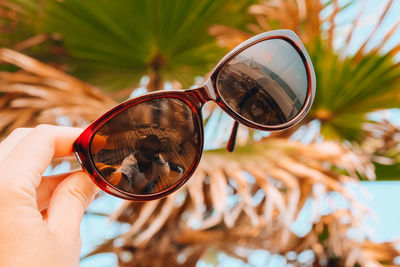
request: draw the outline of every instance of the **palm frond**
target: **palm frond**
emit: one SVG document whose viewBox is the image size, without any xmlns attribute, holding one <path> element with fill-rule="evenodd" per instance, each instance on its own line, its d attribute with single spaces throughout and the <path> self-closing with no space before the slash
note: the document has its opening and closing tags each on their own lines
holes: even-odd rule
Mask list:
<svg viewBox="0 0 400 267">
<path fill-rule="evenodd" d="M 227 50 L 217 45 L 214 39 L 207 34 L 208 28 L 215 23 L 225 22 L 231 26 L 239 26 L 245 22 L 246 13 L 239 16 L 236 11 L 245 9 L 256 0 L 237 1 L 207 0 L 200 3 L 192 1 L 164 1 L 156 0 L 148 1 L 142 0 L 133 2 L 128 0 L 106 1 L 88 1 L 84 2 L 73 0 L 57 2 L 49 1 L 3 0 L 8 4 L 13 5 L 15 10 L 19 10 L 19 21 L 33 21 L 36 27 L 31 27 L 32 37 L 41 34 L 52 37 L 56 36 L 58 46 L 60 43 L 65 50 L 60 60 L 67 64 L 69 72 L 82 79 L 108 90 L 117 90 L 136 86 L 141 78 L 145 75 L 149 75 L 151 79 L 150 90 L 162 89 L 164 81 L 172 81 L 177 80 L 187 88 L 192 85 L 194 81 L 193 77 L 205 75 L 224 54 Z M 20 29 L 19 25 L 14 25 L 16 30 Z M 19 43 L 19 47 L 23 47 L 24 43 Z M 17 48 L 14 41 L 13 49 Z M 39 14 L 41 20 L 36 19 Z"/>
<path fill-rule="evenodd" d="M 98 89 L 73 77 L 66 74 L 52 67 L 20 53 L 6 48 L 0 48 L 0 63 L 12 65 L 18 67 L 18 71 L 12 72 L 0 72 L 0 115 L 2 119 L 0 123 L 0 134 L 2 137 L 6 136 L 14 129 L 20 127 L 32 127 L 41 123 L 60 124 L 83 127 L 93 120 L 94 120 L 108 109 L 116 103 L 113 100 Z"/>
<path fill-rule="evenodd" d="M 352 227 L 360 227 L 369 209 L 355 197 L 354 192 L 346 184 L 351 183 L 357 187 L 359 174 L 374 179 L 374 167 L 368 154 L 354 151 L 340 144 L 329 142 L 307 145 L 284 139 L 270 139 L 261 143 L 241 148 L 233 154 L 219 150 L 206 152 L 195 174 L 183 189 L 164 199 L 146 203 L 125 202 L 111 218 L 120 222 L 132 222 L 131 229 L 118 239 L 123 245 L 116 247 L 108 247 L 108 251 L 116 252 L 123 260 L 123 254 L 130 254 L 129 261 L 120 263 L 122 267 L 134 263 L 143 266 L 157 266 L 161 264 L 175 266 L 192 266 L 209 250 L 221 251 L 237 258 L 246 259 L 246 254 L 238 253 L 238 247 L 248 250 L 262 249 L 283 255 L 293 250 L 297 255 L 306 250 L 313 250 L 316 262 L 322 264 L 336 257 L 342 261 L 343 267 L 345 262 L 357 263 L 362 265 L 367 264 L 393 263 L 393 259 L 400 254 L 389 244 L 372 244 L 362 236 L 352 239 L 347 233 Z M 313 210 L 308 210 L 311 230 L 303 237 L 298 236 L 290 229 L 301 212 L 310 202 L 315 205 Z M 328 214 L 322 215 L 320 206 L 325 201 L 335 201 L 334 194 L 339 194 L 349 205 L 347 209 L 334 209 Z M 371 246 L 375 246 L 376 254 L 372 253 Z M 158 257 L 151 257 L 154 252 L 156 249 Z M 343 170 L 342 174 L 332 169 Z"/>
</svg>

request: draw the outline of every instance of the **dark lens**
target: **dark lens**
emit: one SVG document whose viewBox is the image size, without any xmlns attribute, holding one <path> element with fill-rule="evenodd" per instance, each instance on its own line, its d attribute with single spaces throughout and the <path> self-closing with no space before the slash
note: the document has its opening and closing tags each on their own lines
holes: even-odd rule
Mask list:
<svg viewBox="0 0 400 267">
<path fill-rule="evenodd" d="M 126 192 L 141 195 L 157 193 L 173 187 L 190 170 L 199 150 L 200 138 L 198 119 L 185 102 L 172 98 L 157 98 L 135 105 L 114 116 L 98 129 L 91 142 L 91 152 L 92 158 L 100 174 L 117 188 Z"/>
<path fill-rule="evenodd" d="M 263 125 L 270 126 L 286 123 L 298 115 L 304 105 L 307 96 L 308 82 L 305 65 L 297 49 L 290 43 L 282 39 L 270 39 L 255 44 L 242 51 L 223 66 L 217 78 L 217 89 L 221 97 L 229 107 L 251 122 Z"/>
</svg>

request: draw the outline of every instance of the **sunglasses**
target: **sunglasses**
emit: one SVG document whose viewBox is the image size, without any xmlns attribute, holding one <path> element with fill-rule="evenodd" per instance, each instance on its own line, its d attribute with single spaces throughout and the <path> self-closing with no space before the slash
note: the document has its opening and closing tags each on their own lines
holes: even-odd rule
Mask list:
<svg viewBox="0 0 400 267">
<path fill-rule="evenodd" d="M 192 176 L 202 156 L 204 136 L 201 109 L 206 102 L 213 101 L 234 119 L 235 123 L 227 147 L 228 151 L 233 151 L 235 142 L 238 123 L 255 129 L 271 131 L 287 129 L 304 118 L 311 106 L 315 93 L 315 75 L 310 58 L 301 41 L 291 30 L 278 30 L 263 33 L 253 37 L 242 43 L 230 52 L 217 64 L 210 77 L 201 87 L 195 89 L 162 91 L 145 94 L 118 105 L 91 124 L 78 138 L 74 144 L 75 155 L 82 166 L 99 188 L 112 195 L 125 199 L 139 201 L 153 200 L 166 196 L 179 188 Z"/>
</svg>

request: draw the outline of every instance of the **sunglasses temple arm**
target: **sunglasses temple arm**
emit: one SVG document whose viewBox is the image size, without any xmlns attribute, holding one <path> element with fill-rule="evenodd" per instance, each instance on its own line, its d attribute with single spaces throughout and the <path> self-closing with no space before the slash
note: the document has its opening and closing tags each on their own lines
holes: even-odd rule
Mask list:
<svg viewBox="0 0 400 267">
<path fill-rule="evenodd" d="M 235 147 L 237 133 L 238 127 L 238 123 L 236 120 L 234 123 L 230 137 L 228 141 L 226 149 L 230 152 L 233 152 Z"/>
</svg>

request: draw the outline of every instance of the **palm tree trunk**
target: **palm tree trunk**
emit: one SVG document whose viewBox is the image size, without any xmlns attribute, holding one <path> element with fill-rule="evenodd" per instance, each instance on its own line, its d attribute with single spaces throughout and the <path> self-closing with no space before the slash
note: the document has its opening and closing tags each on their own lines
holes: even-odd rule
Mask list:
<svg viewBox="0 0 400 267">
<path fill-rule="evenodd" d="M 151 61 L 149 65 L 149 82 L 147 86 L 148 91 L 150 92 L 160 90 L 164 89 L 163 88 L 163 84 L 162 77 L 160 71 L 165 64 L 165 59 L 159 54 L 157 54 Z"/>
</svg>

